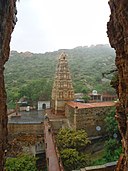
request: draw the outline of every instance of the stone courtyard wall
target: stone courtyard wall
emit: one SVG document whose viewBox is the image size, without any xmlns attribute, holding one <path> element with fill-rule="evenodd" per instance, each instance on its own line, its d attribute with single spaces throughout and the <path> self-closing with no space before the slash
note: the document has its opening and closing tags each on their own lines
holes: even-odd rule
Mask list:
<svg viewBox="0 0 128 171">
<path fill-rule="evenodd" d="M 105 121 L 104 120 L 106 116 L 113 107 L 99 107 L 91 108 L 77 109 L 77 110 L 68 105 L 66 107 L 65 114 L 69 120 L 70 124 L 76 128 L 77 129 L 85 129 L 88 134 L 89 137 L 93 136 L 97 136 L 104 135 L 106 131 L 105 125 Z M 76 123 L 74 123 L 74 112 L 76 115 Z M 96 130 L 96 127 L 101 128 L 101 130 Z"/>
<path fill-rule="evenodd" d="M 114 171 L 116 166 L 116 163 L 118 162 L 110 162 L 112 163 L 107 163 L 103 165 L 95 166 L 86 167 L 79 170 L 72 170 L 75 171 Z"/>
<path fill-rule="evenodd" d="M 44 124 L 42 123 L 23 123 L 25 124 L 17 123 L 9 123 L 8 126 L 8 132 L 9 134 L 13 134 L 13 135 L 22 133 L 29 134 L 43 134 L 44 126 Z"/>
</svg>

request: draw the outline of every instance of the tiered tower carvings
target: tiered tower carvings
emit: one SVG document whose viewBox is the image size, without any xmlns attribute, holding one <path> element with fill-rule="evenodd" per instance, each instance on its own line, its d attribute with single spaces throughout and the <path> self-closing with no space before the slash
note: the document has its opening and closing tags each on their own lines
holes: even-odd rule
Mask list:
<svg viewBox="0 0 128 171">
<path fill-rule="evenodd" d="M 65 103 L 69 101 L 73 101 L 74 99 L 74 91 L 73 89 L 71 77 L 68 65 L 67 59 L 67 55 L 64 53 L 62 53 L 59 58 L 58 64 L 56 69 L 56 73 L 53 86 L 52 92 L 52 96 L 51 105 L 53 113 L 57 115 L 62 114 L 64 115 L 65 113 Z"/>
</svg>

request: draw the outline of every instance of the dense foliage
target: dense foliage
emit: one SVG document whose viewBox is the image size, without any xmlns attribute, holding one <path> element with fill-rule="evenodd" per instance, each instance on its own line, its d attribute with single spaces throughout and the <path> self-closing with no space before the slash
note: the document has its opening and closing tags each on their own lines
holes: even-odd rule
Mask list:
<svg viewBox="0 0 128 171">
<path fill-rule="evenodd" d="M 104 158 L 105 162 L 109 162 L 116 161 L 118 160 L 120 155 L 122 151 L 122 149 L 121 142 L 119 140 L 112 138 L 110 138 L 110 139 L 106 141 L 105 146 L 105 151 Z"/>
<path fill-rule="evenodd" d="M 67 148 L 63 150 L 61 150 L 60 155 L 61 153 L 61 158 L 63 162 L 65 170 L 68 171 L 70 171 L 76 169 L 82 168 L 88 165 L 89 163 L 89 156 L 79 152 L 75 149 Z"/>
<path fill-rule="evenodd" d="M 83 147 L 84 149 L 87 143 L 88 144 L 90 142 L 87 136 L 87 133 L 83 130 L 78 130 L 76 131 L 72 129 L 64 128 L 66 129 L 62 129 L 58 132 L 57 137 L 57 141 L 59 149 L 62 150 L 66 148 L 70 148 L 75 149 L 78 151 L 81 151 Z"/>
<path fill-rule="evenodd" d="M 107 45 L 95 45 L 97 46 L 83 47 L 78 47 L 73 49 L 69 49 L 61 50 L 53 52 L 48 52 L 44 54 L 34 54 L 29 52 L 21 53 L 14 51 L 11 52 L 9 61 L 5 64 L 5 80 L 8 98 L 8 103 L 12 104 L 18 99 L 24 96 L 28 96 L 29 99 L 36 101 L 39 99 L 50 99 L 52 86 L 55 73 L 56 66 L 58 58 L 62 51 L 65 51 L 68 56 L 68 60 L 72 76 L 75 92 L 82 92 L 86 94 L 91 91 L 95 89 L 100 93 L 113 93 L 113 89 L 111 88 L 109 84 L 111 76 L 107 76 L 107 79 L 102 77 L 102 73 L 111 70 L 114 66 L 115 54 L 113 50 Z"/>
<path fill-rule="evenodd" d="M 6 161 L 5 165 L 6 171 L 31 171 L 29 170 L 33 171 L 37 171 L 36 164 L 36 158 L 32 156 L 28 155 L 21 155 L 23 156 L 19 156 L 16 158 L 8 158 Z"/>
<path fill-rule="evenodd" d="M 108 114 L 105 119 L 106 125 L 106 129 L 108 133 L 108 139 L 105 144 L 105 153 L 104 157 L 107 163 L 108 162 L 119 160 L 118 159 L 122 151 L 121 138 L 118 128 L 118 126 L 117 122 L 115 118 L 115 113 L 116 109 L 114 107 Z"/>
<path fill-rule="evenodd" d="M 113 138 L 115 134 L 116 136 L 117 134 L 118 139 L 120 139 L 120 134 L 119 133 L 118 126 L 117 122 L 115 118 L 115 110 L 116 110 L 114 106 L 107 115 L 105 119 L 105 121 L 106 125 L 105 123 L 107 133 L 109 137 L 109 138 Z"/>
<path fill-rule="evenodd" d="M 64 128 L 66 129 L 61 129 L 57 135 L 57 144 L 60 151 L 62 161 L 66 171 L 69 171 L 75 169 L 81 168 L 88 165 L 89 163 L 89 157 L 88 155 L 83 153 L 83 149 L 85 149 L 86 145 L 90 142 L 87 136 L 87 134 L 84 130 L 80 130 L 76 131 L 72 129 Z"/>
</svg>

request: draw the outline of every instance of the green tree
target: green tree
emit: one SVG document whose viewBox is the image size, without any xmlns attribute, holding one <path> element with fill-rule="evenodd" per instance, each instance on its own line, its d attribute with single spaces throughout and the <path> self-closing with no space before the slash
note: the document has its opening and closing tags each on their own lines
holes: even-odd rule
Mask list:
<svg viewBox="0 0 128 171">
<path fill-rule="evenodd" d="M 111 139 L 113 138 L 109 139 L 110 140 L 106 141 L 105 146 L 105 151 L 104 158 L 106 162 L 110 162 L 118 160 L 120 155 L 122 151 L 122 147 L 120 142 L 118 141 L 116 140 L 118 139 Z"/>
<path fill-rule="evenodd" d="M 6 161 L 5 165 L 6 171 L 37 171 L 36 164 L 36 158 L 32 156 L 28 155 L 22 155 L 20 156 L 16 157 L 18 158 L 8 158 Z"/>
<path fill-rule="evenodd" d="M 118 72 L 116 71 L 113 75 L 113 76 L 111 80 L 110 84 L 116 91 L 118 95 L 118 87 L 119 83 Z"/>
<path fill-rule="evenodd" d="M 84 150 L 87 144 L 90 143 L 89 138 L 88 140 L 87 133 L 83 130 L 78 130 L 76 131 L 72 129 L 64 128 L 65 129 L 60 129 L 60 130 L 57 136 L 57 144 L 59 148 L 62 161 L 65 168 L 65 170 L 69 171 L 73 169 L 79 169 L 79 168 L 87 166 L 89 162 L 89 157 L 88 155 L 83 153 Z"/>
<path fill-rule="evenodd" d="M 86 134 L 85 130 L 79 130 L 75 131 L 74 129 L 64 128 L 65 129 L 60 129 L 59 133 L 57 135 L 57 143 L 60 150 L 67 148 L 77 149 L 75 150 L 80 151 L 89 143 L 90 143 L 90 141 L 87 136 L 87 132 Z"/>
<path fill-rule="evenodd" d="M 115 108 L 112 108 L 108 114 L 105 119 L 106 124 L 106 128 L 108 135 L 108 139 L 105 143 L 105 153 L 104 158 L 106 162 L 116 161 L 119 157 L 122 151 L 121 138 L 118 128 L 118 126 L 117 122 L 115 118 L 115 114 L 116 110 Z"/>
<path fill-rule="evenodd" d="M 118 125 L 116 120 L 115 117 L 116 110 L 114 106 L 109 112 L 106 117 L 105 120 L 106 130 L 109 136 L 109 138 L 112 138 L 115 133 L 118 135 L 119 135 Z"/>
<path fill-rule="evenodd" d="M 85 103 L 88 103 L 90 99 L 90 97 L 86 95 L 84 95 L 83 100 L 84 98 Z"/>
<path fill-rule="evenodd" d="M 70 149 L 72 148 L 67 149 L 67 148 L 63 150 L 62 150 L 60 154 L 61 154 L 61 158 L 64 165 L 64 167 L 66 171 L 70 171 L 74 169 L 79 169 L 86 166 L 89 162 L 89 158 L 88 155 L 83 154 L 78 152 L 76 149 Z"/>
<path fill-rule="evenodd" d="M 38 80 L 33 80 L 28 82 L 28 83 L 24 85 L 20 88 L 19 92 L 22 98 L 22 96 L 25 96 L 29 98 L 29 99 L 33 101 L 36 101 L 41 98 L 45 99 L 44 98 L 48 100 L 49 98 L 50 100 L 52 86 L 52 82 L 47 80 L 48 79 L 36 79 Z"/>
</svg>

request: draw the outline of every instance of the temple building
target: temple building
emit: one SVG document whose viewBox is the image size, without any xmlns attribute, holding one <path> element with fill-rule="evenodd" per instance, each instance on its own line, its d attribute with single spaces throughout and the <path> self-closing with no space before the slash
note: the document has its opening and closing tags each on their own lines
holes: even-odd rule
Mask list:
<svg viewBox="0 0 128 171">
<path fill-rule="evenodd" d="M 93 92 L 94 99 L 92 99 L 92 102 L 86 103 L 77 101 L 78 97 L 82 98 L 82 94 L 77 94 L 77 97 L 74 93 L 71 77 L 68 65 L 67 59 L 67 55 L 64 53 L 62 53 L 59 58 L 56 70 L 52 92 L 51 103 L 52 114 L 58 115 L 62 115 L 68 120 L 63 120 L 63 124 L 62 122 L 62 118 L 60 121 L 59 119 L 54 121 L 54 124 L 52 120 L 52 125 L 54 125 L 55 130 L 59 129 L 66 126 L 67 127 L 74 128 L 75 130 L 84 129 L 87 133 L 89 137 L 105 136 L 106 132 L 105 119 L 107 115 L 111 110 L 111 109 L 115 107 L 115 102 L 111 101 L 111 99 L 107 100 L 109 101 L 104 101 L 101 99 L 101 95 L 97 94 L 97 92 L 95 89 Z"/>
<path fill-rule="evenodd" d="M 112 101 L 116 101 L 117 99 L 117 95 L 105 94 L 98 94 L 96 90 L 93 90 L 92 93 L 91 93 L 88 95 L 90 98 L 89 102 L 99 102 Z"/>
<path fill-rule="evenodd" d="M 72 83 L 71 75 L 70 73 L 68 64 L 67 59 L 67 55 L 64 53 L 62 53 L 59 58 L 58 63 L 56 70 L 56 72 L 54 82 L 52 91 L 52 95 L 51 102 L 52 112 L 57 115 L 62 114 L 64 115 L 65 113 L 65 105 L 66 103 L 74 100 L 74 91 Z"/>
</svg>

